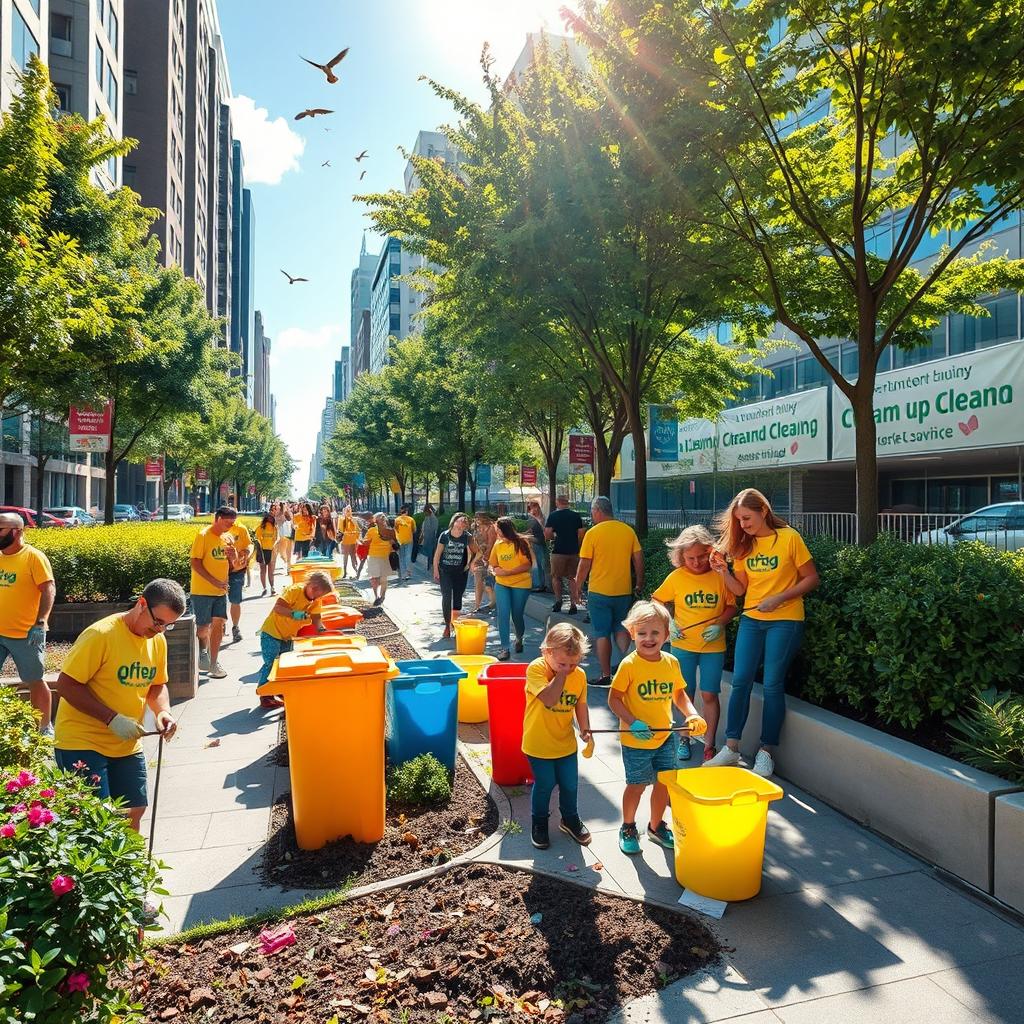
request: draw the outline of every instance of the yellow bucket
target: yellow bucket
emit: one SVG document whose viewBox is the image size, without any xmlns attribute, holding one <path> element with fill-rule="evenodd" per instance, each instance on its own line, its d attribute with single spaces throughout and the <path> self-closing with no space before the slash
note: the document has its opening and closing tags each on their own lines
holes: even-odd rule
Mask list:
<svg viewBox="0 0 1024 1024">
<path fill-rule="evenodd" d="M 467 672 L 466 676 L 459 680 L 458 703 L 458 721 L 464 723 L 481 723 L 488 720 L 488 705 L 487 688 L 478 684 L 478 675 L 488 665 L 497 663 L 496 657 L 479 654 L 468 655 L 464 654 L 457 654 L 450 657 L 451 661 Z"/>
<path fill-rule="evenodd" d="M 668 788 L 671 802 L 675 848 L 675 874 L 680 885 L 706 897 L 729 902 L 751 899 L 760 891 L 766 829 L 768 803 L 783 796 L 783 790 L 774 783 L 739 767 L 714 767 L 661 772 L 658 777 Z"/>
<path fill-rule="evenodd" d="M 488 626 L 487 621 L 471 618 L 460 619 L 454 620 L 453 627 L 455 632 L 456 646 L 456 653 L 463 655 L 482 655 L 485 651 Z"/>
</svg>

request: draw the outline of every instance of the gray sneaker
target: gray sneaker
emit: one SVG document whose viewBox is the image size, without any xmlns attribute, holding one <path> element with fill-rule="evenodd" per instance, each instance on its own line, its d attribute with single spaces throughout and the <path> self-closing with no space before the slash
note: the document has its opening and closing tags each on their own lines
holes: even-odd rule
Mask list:
<svg viewBox="0 0 1024 1024">
<path fill-rule="evenodd" d="M 240 628 L 236 625 L 232 630 L 232 638 L 235 643 L 242 641 L 242 634 Z"/>
<path fill-rule="evenodd" d="M 211 664 L 209 650 L 205 648 L 201 648 L 199 654 L 199 670 L 208 672 Z"/>
</svg>

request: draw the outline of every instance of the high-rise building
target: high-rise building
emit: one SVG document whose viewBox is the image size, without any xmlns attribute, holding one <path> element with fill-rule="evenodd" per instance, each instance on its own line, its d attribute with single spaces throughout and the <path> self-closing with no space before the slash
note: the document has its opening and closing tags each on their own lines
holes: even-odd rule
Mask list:
<svg viewBox="0 0 1024 1024">
<path fill-rule="evenodd" d="M 17 76 L 27 68 L 30 56 L 35 55 L 47 61 L 49 30 L 49 0 L 0 0 L 0 110 L 6 110 L 18 88 Z"/>
<path fill-rule="evenodd" d="M 231 294 L 232 306 L 230 343 L 231 351 L 239 356 L 242 365 L 233 372 L 247 381 L 245 389 L 247 404 L 253 405 L 253 343 L 255 324 L 254 274 L 255 270 L 255 216 L 251 192 L 244 187 L 243 163 L 240 143 L 234 140 L 232 156 L 232 178 L 234 217 L 232 227 L 232 271 Z"/>
<path fill-rule="evenodd" d="M 264 416 L 269 417 L 270 413 L 270 375 L 269 360 L 271 349 L 271 339 L 265 334 L 262 311 L 256 310 L 254 316 L 254 375 L 253 406 L 254 410 Z"/>
<path fill-rule="evenodd" d="M 218 119 L 217 200 L 212 249 L 216 256 L 215 271 L 211 276 L 212 288 L 208 290 L 208 300 L 215 315 L 222 320 L 222 347 L 230 347 L 231 334 L 233 282 L 233 226 L 235 218 L 234 195 L 234 169 L 232 127 L 230 106 L 223 99 L 219 104 Z"/>
<path fill-rule="evenodd" d="M 370 372 L 371 320 L 370 309 L 366 309 L 361 312 L 358 332 L 351 353 L 351 370 L 352 386 L 360 375 Z"/>
<path fill-rule="evenodd" d="M 410 284 L 398 278 L 411 272 L 411 255 L 396 237 L 389 237 L 383 246 L 371 285 L 369 371 L 377 372 L 388 363 L 390 338 L 401 340 L 410 333 L 413 308 Z"/>
</svg>

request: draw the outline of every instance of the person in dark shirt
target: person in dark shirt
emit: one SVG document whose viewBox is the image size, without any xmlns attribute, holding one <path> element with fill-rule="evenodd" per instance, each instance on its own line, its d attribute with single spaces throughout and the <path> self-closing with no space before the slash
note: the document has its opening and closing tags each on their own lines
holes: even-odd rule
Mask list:
<svg viewBox="0 0 1024 1024">
<path fill-rule="evenodd" d="M 551 557 L 551 575 L 555 598 L 552 610 L 561 613 L 563 605 L 563 578 L 568 580 L 570 593 L 570 606 L 568 614 L 576 614 L 579 597 L 575 580 L 579 559 L 580 546 L 585 532 L 583 519 L 577 512 L 569 507 L 568 496 L 561 494 L 556 497 L 556 509 L 549 514 L 544 531 L 545 537 L 553 543 Z"/>
<path fill-rule="evenodd" d="M 452 634 L 453 623 L 461 613 L 463 597 L 470 569 L 481 553 L 469 531 L 469 518 L 461 511 L 452 517 L 448 530 L 443 531 L 437 539 L 432 558 L 434 578 L 440 585 L 442 597 L 442 608 L 445 624 L 442 637 L 447 640 Z"/>
</svg>

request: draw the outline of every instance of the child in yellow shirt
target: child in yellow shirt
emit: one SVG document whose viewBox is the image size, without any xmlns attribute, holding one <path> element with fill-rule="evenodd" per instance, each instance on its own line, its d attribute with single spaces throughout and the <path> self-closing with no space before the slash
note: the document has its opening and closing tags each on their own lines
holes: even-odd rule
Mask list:
<svg viewBox="0 0 1024 1024">
<path fill-rule="evenodd" d="M 623 820 L 619 835 L 620 849 L 627 854 L 640 853 L 639 836 L 635 822 L 637 810 L 645 788 L 652 786 L 647 838 L 668 849 L 674 849 L 674 838 L 663 817 L 669 800 L 667 788 L 658 781 L 658 773 L 675 769 L 675 746 L 672 740 L 672 703 L 680 709 L 691 736 L 702 736 L 706 730 L 706 723 L 696 712 L 688 696 L 677 659 L 661 650 L 669 637 L 670 617 L 666 609 L 658 603 L 644 601 L 635 604 L 623 623 L 637 648 L 621 661 L 612 682 L 607 705 L 621 721 L 620 737 L 626 784 L 622 800 Z"/>
<path fill-rule="evenodd" d="M 531 841 L 537 849 L 550 847 L 548 823 L 550 798 L 557 785 L 559 791 L 560 829 L 583 846 L 591 844 L 591 834 L 578 815 L 578 779 L 577 746 L 572 719 L 578 723 L 581 740 L 590 740 L 590 728 L 586 676 L 578 665 L 589 649 L 588 641 L 580 629 L 569 623 L 558 623 L 549 630 L 541 646 L 542 655 L 528 666 L 525 686 L 526 696 L 522 748 L 530 763 L 535 778 L 531 799 L 532 821 Z"/>
</svg>

